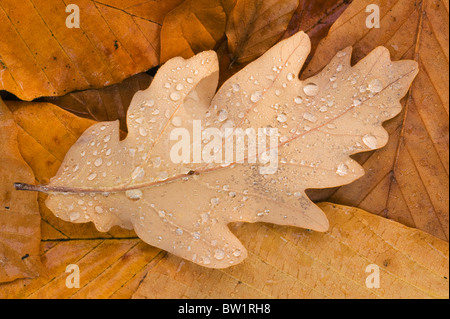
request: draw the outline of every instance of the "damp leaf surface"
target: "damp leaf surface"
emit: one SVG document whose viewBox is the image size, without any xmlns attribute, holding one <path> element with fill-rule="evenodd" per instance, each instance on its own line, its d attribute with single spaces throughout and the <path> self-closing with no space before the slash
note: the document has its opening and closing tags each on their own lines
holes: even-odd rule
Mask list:
<svg viewBox="0 0 450 319">
<path fill-rule="evenodd" d="M 417 63 L 413 61 L 392 62 L 387 49 L 379 46 L 353 67 L 350 63 L 351 48 L 340 51 L 320 73 L 302 81 L 297 77 L 310 50 L 310 42 L 306 33 L 300 32 L 278 44 L 232 77 L 216 92 L 219 71 L 217 57 L 213 51 L 202 52 L 190 59 L 173 58 L 160 68 L 148 90 L 136 92 L 127 114 L 128 136 L 120 141 L 118 122 L 101 122 L 88 128 L 67 154 L 58 172 L 48 185 L 39 186 L 41 190 L 50 194 L 45 204 L 60 218 L 76 223 L 93 222 L 100 231 L 107 231 L 115 225 L 134 230 L 143 241 L 206 267 L 223 268 L 239 263 L 247 257 L 247 250 L 227 227 L 230 222 L 262 222 L 300 227 L 320 231 L 328 230 L 328 221 L 324 213 L 305 194 L 305 189 L 333 187 L 350 183 L 365 174 L 362 168 L 350 155 L 383 147 L 389 138 L 381 124 L 401 112 L 400 100 L 406 93 L 418 70 Z M 257 151 L 252 153 L 251 130 L 259 133 Z M 215 128 L 223 133 L 219 144 L 209 135 Z M 227 154 L 225 145 L 231 145 L 232 152 Z M 240 140 L 239 132 L 250 133 Z M 184 155 L 182 163 L 178 163 L 180 152 Z M 267 141 L 275 137 L 275 146 Z M 195 128 L 200 122 L 201 130 Z M 239 152 L 245 155 L 238 159 Z"/>
</svg>

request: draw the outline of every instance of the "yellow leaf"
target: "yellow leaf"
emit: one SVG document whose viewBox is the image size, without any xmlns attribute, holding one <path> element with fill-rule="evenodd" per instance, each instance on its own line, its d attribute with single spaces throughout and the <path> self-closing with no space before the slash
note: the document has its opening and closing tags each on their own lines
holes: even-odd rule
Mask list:
<svg viewBox="0 0 450 319">
<path fill-rule="evenodd" d="M 325 233 L 312 232 L 291 227 L 273 226 L 264 224 L 242 224 L 232 227 L 233 231 L 249 250 L 249 257 L 242 264 L 226 269 L 206 269 L 172 255 L 165 256 L 156 266 L 149 270 L 144 280 L 132 298 L 185 298 L 189 299 L 218 298 L 222 299 L 271 298 L 328 298 L 449 298 L 449 269 L 448 264 L 449 250 L 448 243 L 422 232 L 371 214 L 359 209 L 326 203 L 320 205 L 330 220 L 330 230 Z M 375 273 L 374 269 L 379 269 L 379 288 L 371 288 Z"/>
</svg>

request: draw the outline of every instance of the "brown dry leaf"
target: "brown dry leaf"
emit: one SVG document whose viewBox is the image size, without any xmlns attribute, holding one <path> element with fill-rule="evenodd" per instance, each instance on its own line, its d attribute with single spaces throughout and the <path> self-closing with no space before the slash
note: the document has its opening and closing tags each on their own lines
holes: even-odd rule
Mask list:
<svg viewBox="0 0 450 319">
<path fill-rule="evenodd" d="M 256 224 L 234 225 L 233 230 L 236 235 L 249 250 L 249 257 L 242 264 L 226 269 L 207 269 L 168 254 L 150 270 L 134 295 L 133 298 L 185 298 L 189 299 L 220 298 L 244 299 L 249 298 L 401 298 L 449 298 L 449 248 L 448 243 L 422 232 L 371 214 L 359 209 L 325 203 L 318 206 L 324 211 L 330 220 L 330 231 L 325 233 L 310 232 L 297 228 Z M 366 272 L 367 267 L 372 264 L 380 268 L 380 288 L 367 288 L 366 281 L 369 275 L 373 274 L 373 270 Z"/>
<path fill-rule="evenodd" d="M 228 47 L 232 57 L 232 62 L 242 63 L 252 61 L 260 56 L 277 43 L 285 32 L 292 17 L 299 4 L 299 0 L 237 0 L 236 4 L 230 14 L 227 24 L 226 33 L 228 40 Z"/>
<path fill-rule="evenodd" d="M 40 218 L 37 198 L 37 194 L 18 192 L 14 190 L 13 183 L 18 180 L 25 180 L 30 183 L 34 183 L 34 177 L 32 171 L 23 160 L 18 149 L 17 136 L 17 127 L 10 112 L 0 98 L 0 283 L 12 281 L 16 279 L 34 277 L 39 274 L 40 266 L 39 250 L 40 234 Z"/>
<path fill-rule="evenodd" d="M 165 62 L 174 57 L 180 56 L 184 58 L 189 58 L 202 51 L 214 49 L 217 44 L 225 35 L 225 30 L 227 19 L 227 13 L 234 4 L 235 0 L 186 0 L 179 6 L 170 12 L 164 20 L 161 32 L 161 62 Z"/>
<path fill-rule="evenodd" d="M 100 89 L 96 89 L 74 92 L 61 97 L 55 97 L 43 98 L 42 101 L 55 104 L 79 116 L 97 121 L 108 121 L 119 120 L 121 130 L 126 131 L 126 112 L 135 93 L 140 90 L 147 88 L 151 84 L 152 77 L 145 73 L 141 73 L 125 80 L 121 83 Z"/>
<path fill-rule="evenodd" d="M 51 193 L 45 204 L 60 218 L 77 223 L 94 222 L 99 231 L 107 231 L 114 225 L 135 230 L 139 237 L 148 243 L 205 266 L 223 268 L 242 261 L 247 255 L 246 250 L 226 226 L 232 221 L 263 222 L 290 225 L 324 231 L 329 226 L 326 217 L 305 195 L 305 189 L 337 186 L 351 182 L 363 175 L 363 169 L 349 155 L 385 146 L 388 136 L 380 124 L 400 112 L 399 99 L 404 96 L 417 71 L 416 63 L 411 61 L 391 62 L 387 49 L 377 48 L 355 67 L 350 66 L 351 50 L 341 51 L 323 72 L 305 81 L 300 81 L 297 75 L 309 52 L 309 38 L 302 32 L 280 43 L 225 83 L 213 99 L 218 77 L 217 57 L 214 52 L 204 52 L 189 60 L 178 58 L 170 60 L 160 69 L 148 90 L 136 93 L 127 116 L 129 134 L 125 140 L 119 141 L 118 122 L 99 123 L 88 128 L 67 154 L 55 178 L 47 185 L 29 188 Z M 222 162 L 222 154 L 217 152 L 208 166 L 203 162 L 181 165 L 174 163 L 172 148 L 179 144 L 169 138 L 177 127 L 192 136 L 193 124 L 198 120 L 212 128 L 259 128 L 267 134 L 269 127 L 278 128 L 276 139 L 278 154 L 264 146 L 258 150 L 258 164 L 247 148 L 244 154 L 251 154 L 244 163 Z M 194 137 L 193 148 L 218 146 L 209 141 L 197 144 Z M 280 167 L 274 171 L 265 164 L 272 164 L 280 158 Z"/>
<path fill-rule="evenodd" d="M 26 162 L 32 169 L 35 175 L 36 184 L 43 184 L 48 183 L 51 177 L 55 175 L 63 160 L 66 153 L 86 129 L 97 122 L 91 120 L 80 118 L 54 105 L 47 103 L 38 103 L 7 101 L 7 105 L 11 111 L 18 126 L 18 145 L 21 154 Z M 136 236 L 119 228 L 113 229 L 107 233 L 99 233 L 92 224 L 82 224 L 77 227 L 56 217 L 45 205 L 46 194 L 40 193 L 38 198 L 42 219 L 41 227 L 43 240 L 64 240 L 86 238 L 107 238 Z M 19 181 L 16 179 L 13 183 Z"/>
<path fill-rule="evenodd" d="M 328 31 L 332 25 L 347 8 L 351 1 L 345 0 L 317 0 L 313 1 L 307 0 L 300 0 L 300 4 L 294 14 L 283 37 L 284 38 L 291 36 L 299 31 L 303 31 L 308 34 L 311 40 L 312 47 L 311 54 L 313 55 L 320 40 L 321 40 L 327 35 Z"/>
<path fill-rule="evenodd" d="M 357 158 L 369 173 L 352 185 L 342 187 L 331 197 L 326 193 L 315 198 L 327 198 L 331 201 L 357 207 L 420 229 L 447 241 L 449 237 L 449 182 L 448 178 L 449 166 L 449 48 L 449 0 L 435 0 L 413 1 L 401 0 L 379 1 L 366 0 L 352 3 L 332 27 L 328 36 L 322 41 L 305 73 L 305 77 L 315 73 L 324 67 L 337 51 L 350 45 L 354 46 L 355 55 L 354 60 L 359 60 L 378 45 L 387 46 L 394 60 L 405 59 L 415 59 L 419 64 L 419 73 L 404 104 L 404 112 L 385 126 L 392 137 L 386 148 Z M 368 13 L 364 10 L 368 4 L 378 4 L 381 9 L 381 29 L 368 29 L 364 27 Z"/>
<path fill-rule="evenodd" d="M 159 1 L 150 1 L 141 6 L 136 1 L 114 0 L 104 1 L 84 0 L 76 2 L 80 10 L 80 28 L 66 28 L 66 19 L 70 13 L 66 13 L 66 3 L 57 0 L 39 1 L 28 1 L 18 6 L 14 0 L 1 0 L 0 5 L 0 33 L 2 37 L 0 44 L 0 90 L 5 90 L 24 100 L 31 100 L 41 96 L 52 96 L 63 95 L 71 91 L 102 87 L 120 82 L 132 75 L 149 69 L 159 64 L 159 36 L 163 16 L 180 3 L 182 0 Z"/>
<path fill-rule="evenodd" d="M 72 298 L 76 299 L 95 298 L 130 298 L 149 269 L 160 260 L 164 253 L 144 243 L 138 239 L 99 239 L 65 241 L 55 240 L 48 240 L 41 243 L 43 265 L 46 269 L 47 275 L 32 279 L 24 279 L 5 284 L 0 284 L 0 299 L 10 298 L 49 299 Z M 76 264 L 80 271 L 80 288 L 70 288 L 66 287 L 66 281 L 71 273 L 66 271 L 66 266 Z"/>
</svg>

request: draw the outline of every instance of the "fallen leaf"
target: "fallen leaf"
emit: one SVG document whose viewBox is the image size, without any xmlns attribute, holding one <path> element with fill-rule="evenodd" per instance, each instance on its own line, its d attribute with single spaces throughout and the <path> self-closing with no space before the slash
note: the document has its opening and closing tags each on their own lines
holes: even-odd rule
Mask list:
<svg viewBox="0 0 450 319">
<path fill-rule="evenodd" d="M 404 112 L 394 120 L 387 123 L 386 128 L 392 137 L 385 149 L 357 157 L 368 173 L 357 182 L 332 191 L 314 195 L 316 199 L 327 199 L 334 202 L 357 207 L 400 222 L 411 227 L 415 227 L 447 241 L 449 237 L 449 182 L 448 178 L 449 166 L 449 103 L 448 86 L 449 62 L 448 1 L 433 0 L 415 1 L 398 0 L 386 1 L 370 1 L 354 1 L 331 28 L 329 34 L 320 44 L 310 64 L 305 71 L 304 77 L 310 76 L 323 68 L 337 51 L 348 46 L 354 46 L 354 61 L 358 61 L 377 46 L 383 45 L 389 49 L 394 60 L 405 59 L 415 59 L 419 64 L 419 73 L 404 103 Z M 369 13 L 364 10 L 370 4 L 378 5 L 381 10 L 381 29 L 369 29 L 364 26 Z"/>
<path fill-rule="evenodd" d="M 13 185 L 15 181 L 22 180 L 34 184 L 34 177 L 32 171 L 23 160 L 18 149 L 17 138 L 17 127 L 10 112 L 0 98 L 0 222 L 0 283 L 7 282 L 20 278 L 34 277 L 38 275 L 41 265 L 39 255 L 40 229 L 40 218 L 37 200 L 37 194 L 19 192 L 15 191 Z"/>
<path fill-rule="evenodd" d="M 161 62 L 165 62 L 174 57 L 180 56 L 186 58 L 190 58 L 195 54 L 203 51 L 213 49 L 217 44 L 225 35 L 225 30 L 227 19 L 227 12 L 233 4 L 235 0 L 186 0 L 179 6 L 170 12 L 166 17 L 162 26 L 161 35 Z"/>
<path fill-rule="evenodd" d="M 372 298 L 448 298 L 449 292 L 448 243 L 423 232 L 377 216 L 359 209 L 326 203 L 318 205 L 324 210 L 330 220 L 330 230 L 324 234 L 291 227 L 275 226 L 259 223 L 234 225 L 233 231 L 249 250 L 249 258 L 240 264 L 226 269 L 207 269 L 169 254 L 150 269 L 132 298 L 152 298 L 223 299 L 296 298 L 301 299 L 344 298 L 349 299 Z M 375 266 L 379 269 L 379 288 L 369 288 L 366 284 L 374 274 Z"/>
<path fill-rule="evenodd" d="M 33 279 L 24 279 L 5 284 L 0 284 L 0 299 L 62 299 L 121 298 L 130 298 L 145 275 L 151 267 L 161 259 L 162 255 L 161 251 L 144 243 L 138 239 L 94 239 L 63 241 L 58 240 L 44 241 L 41 246 L 43 265 L 49 274 Z M 72 272 L 66 272 L 67 265 L 77 265 L 80 272 L 80 288 L 68 288 L 66 283 Z"/>
<path fill-rule="evenodd" d="M 242 63 L 252 61 L 260 56 L 280 40 L 285 32 L 292 17 L 299 4 L 299 0 L 237 0 L 235 6 L 231 12 L 227 24 L 226 33 L 228 40 L 228 47 L 231 55 L 233 63 Z"/>
<path fill-rule="evenodd" d="M 121 83 L 100 89 L 95 89 L 75 92 L 59 97 L 50 97 L 41 99 L 40 101 L 52 103 L 81 117 L 95 120 L 96 121 L 110 121 L 119 120 L 121 130 L 126 131 L 126 114 L 132 98 L 137 91 L 147 88 L 151 84 L 152 77 L 145 73 L 141 73 L 125 80 Z"/>
<path fill-rule="evenodd" d="M 57 0 L 27 2 L 19 6 L 13 0 L 2 0 L 0 4 L 0 33 L 2 37 L 0 44 L 0 90 L 5 90 L 14 94 L 22 100 L 31 100 L 43 96 L 58 96 L 77 90 L 102 87 L 121 82 L 130 76 L 147 70 L 159 64 L 159 39 L 162 17 L 182 1 L 180 0 L 150 2 L 146 5 L 132 2 L 127 9 L 120 6 L 126 2 L 84 0 L 76 2 L 80 13 L 80 28 L 66 28 L 66 20 L 73 11 L 66 13 L 66 3 Z"/>
<path fill-rule="evenodd" d="M 17 184 L 18 189 L 39 190 L 50 194 L 45 204 L 60 218 L 77 223 L 94 222 L 99 231 L 107 231 L 115 225 L 134 230 L 145 242 L 207 267 L 224 268 L 240 262 L 248 256 L 246 250 L 226 226 L 233 221 L 264 222 L 308 228 L 320 231 L 328 230 L 328 222 L 323 212 L 308 199 L 304 192 L 306 188 L 331 187 L 349 183 L 363 175 L 363 169 L 348 155 L 383 147 L 389 138 L 381 123 L 401 112 L 400 101 L 418 71 L 414 61 L 391 62 L 386 48 L 377 48 L 355 67 L 350 66 L 350 48 L 340 52 L 324 71 L 306 81 L 300 81 L 297 76 L 309 52 L 309 37 L 301 32 L 278 44 L 263 56 L 227 81 L 213 99 L 218 78 L 217 57 L 214 52 L 204 52 L 189 60 L 178 58 L 168 61 L 158 72 L 149 89 L 136 93 L 126 117 L 129 131 L 127 138 L 119 142 L 118 122 L 98 123 L 87 129 L 67 154 L 57 174 L 48 185 L 34 186 Z M 207 166 L 202 161 L 181 165 L 173 161 L 173 129 L 181 128 L 191 136 L 198 118 L 205 126 L 236 129 L 261 128 L 265 133 L 276 137 L 276 145 L 264 146 L 253 159 L 250 146 L 245 144 L 245 154 L 250 154 L 242 164 L 237 159 L 222 163 L 222 153 L 216 152 Z M 269 172 L 267 157 L 273 159 L 274 149 L 279 150 L 274 161 L 282 167 Z M 211 147 L 209 140 L 197 145 L 194 138 L 193 148 L 200 147 Z M 269 126 L 279 129 L 277 135 L 267 133 Z"/>
<path fill-rule="evenodd" d="M 18 145 L 21 155 L 34 172 L 36 184 L 44 184 L 49 182 L 50 178 L 56 174 L 67 152 L 85 130 L 97 122 L 91 120 L 80 118 L 50 103 L 39 103 L 15 101 L 5 101 L 11 111 L 18 128 Z M 113 228 L 107 233 L 99 233 L 91 223 L 76 225 L 72 224 L 55 217 L 53 213 L 45 206 L 46 194 L 39 193 L 38 200 L 42 218 L 41 229 L 41 239 L 47 240 L 92 239 L 99 238 L 128 237 L 136 235 L 117 227 Z"/>
<path fill-rule="evenodd" d="M 320 41 L 326 36 L 331 26 L 340 16 L 346 9 L 351 2 L 347 0 L 319 0 L 313 1 L 305 0 L 301 0 L 299 5 L 292 18 L 283 37 L 283 38 L 287 38 L 300 31 L 304 31 L 311 38 L 311 57 L 315 52 L 315 50 Z"/>
</svg>

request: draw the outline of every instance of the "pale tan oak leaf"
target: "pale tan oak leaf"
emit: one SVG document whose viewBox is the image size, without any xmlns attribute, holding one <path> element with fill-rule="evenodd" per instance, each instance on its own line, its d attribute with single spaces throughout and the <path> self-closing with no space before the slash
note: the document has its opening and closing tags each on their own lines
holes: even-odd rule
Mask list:
<svg viewBox="0 0 450 319">
<path fill-rule="evenodd" d="M 351 47 L 339 52 L 320 73 L 304 81 L 299 80 L 298 75 L 310 51 L 310 42 L 306 33 L 300 32 L 276 45 L 257 60 L 232 77 L 216 92 L 219 71 L 217 57 L 214 51 L 203 52 L 190 59 L 174 58 L 161 67 L 149 88 L 135 94 L 127 114 L 128 136 L 120 142 L 118 122 L 101 122 L 90 127 L 68 152 L 57 174 L 49 184 L 29 188 L 49 193 L 46 204 L 59 218 L 76 223 L 93 222 L 99 230 L 106 231 L 115 225 L 134 230 L 143 241 L 206 267 L 223 268 L 239 263 L 247 257 L 247 251 L 226 225 L 232 222 L 262 222 L 300 227 L 324 232 L 328 229 L 328 221 L 324 213 L 305 195 L 305 189 L 333 187 L 350 183 L 364 174 L 363 168 L 349 155 L 384 147 L 389 136 L 381 124 L 401 112 L 400 99 L 405 95 L 419 68 L 414 61 L 391 62 L 388 50 L 382 47 L 376 49 L 354 66 L 350 65 Z M 276 147 L 266 145 L 260 148 L 254 160 L 248 155 L 243 162 L 232 161 L 224 164 L 195 162 L 196 148 L 214 150 L 208 138 L 198 144 L 193 121 L 201 121 L 202 128 L 232 129 L 234 133 L 248 129 L 278 129 Z M 181 128 L 191 137 L 190 162 L 178 164 L 171 160 L 171 150 L 181 141 L 171 138 L 171 133 Z M 268 166 L 267 158 L 273 155 L 277 149 L 277 170 L 269 173 L 262 170 Z M 226 144 L 236 134 L 226 135 L 221 143 Z M 251 143 L 245 143 L 245 154 L 249 154 Z"/>
</svg>

